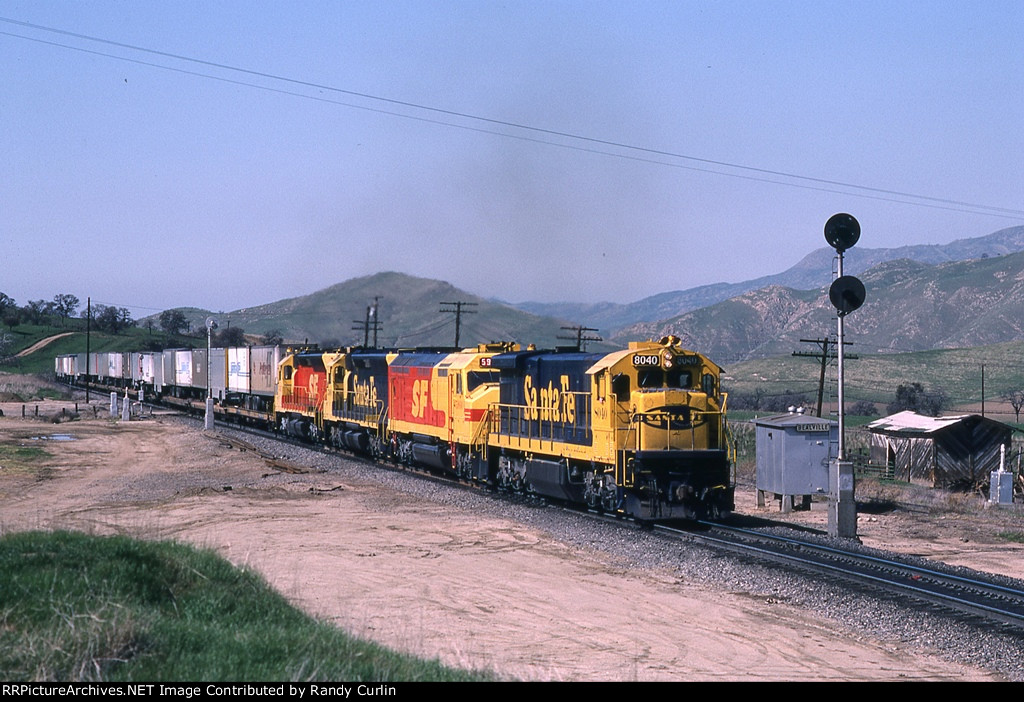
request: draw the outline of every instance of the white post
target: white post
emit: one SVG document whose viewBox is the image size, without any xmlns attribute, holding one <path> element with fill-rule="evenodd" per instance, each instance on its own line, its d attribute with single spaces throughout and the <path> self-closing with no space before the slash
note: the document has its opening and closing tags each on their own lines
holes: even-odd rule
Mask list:
<svg viewBox="0 0 1024 702">
<path fill-rule="evenodd" d="M 207 360 L 207 393 L 205 405 L 204 429 L 211 430 L 214 428 L 214 420 L 213 401 L 211 389 L 212 380 L 211 376 L 212 330 L 218 327 L 217 323 L 212 317 L 208 317 L 206 321 L 206 325 L 208 333 Z"/>
</svg>

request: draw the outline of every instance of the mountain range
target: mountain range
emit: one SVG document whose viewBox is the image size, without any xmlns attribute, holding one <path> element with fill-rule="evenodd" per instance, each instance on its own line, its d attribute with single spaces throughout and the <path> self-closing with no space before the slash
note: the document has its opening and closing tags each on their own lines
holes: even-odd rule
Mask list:
<svg viewBox="0 0 1024 702">
<path fill-rule="evenodd" d="M 779 286 L 800 290 L 815 290 L 832 284 L 835 251 L 828 247 L 821 247 L 808 254 L 795 265 L 783 272 L 737 283 L 719 283 L 658 294 L 629 304 L 601 303 L 547 303 L 531 302 L 517 303 L 516 307 L 535 314 L 576 320 L 577 324 L 601 329 L 603 333 L 616 336 L 615 332 L 637 323 L 669 319 L 689 311 L 709 306 L 768 286 Z M 890 248 L 853 247 L 844 254 L 844 274 L 858 275 L 881 263 L 905 258 L 924 264 L 937 264 L 1002 255 L 1024 250 L 1024 225 L 1000 230 L 987 236 L 961 239 L 942 245 L 919 245 Z"/>
<path fill-rule="evenodd" d="M 630 340 L 676 334 L 689 346 L 723 363 L 788 353 L 800 346 L 800 338 L 816 338 L 835 332 L 835 314 L 826 294 L 832 279 L 833 249 L 821 247 L 784 272 L 739 283 L 723 283 L 663 293 L 631 303 L 507 303 L 470 294 L 444 282 L 388 272 L 352 279 L 311 294 L 217 315 L 255 335 L 277 330 L 286 340 L 316 342 L 328 346 L 373 343 L 375 326 L 379 346 L 452 346 L 459 323 L 459 346 L 509 339 L 541 346 L 571 345 L 569 325 L 596 328 L 606 342 L 590 342 L 589 349 L 619 347 Z M 868 291 L 864 306 L 847 317 L 847 333 L 859 352 L 893 352 L 980 345 L 1024 338 L 1024 225 L 976 238 L 962 239 L 943 245 L 921 245 L 887 249 L 856 247 L 845 253 L 844 273 L 860 276 Z M 208 311 L 188 309 L 185 315 L 201 325 Z"/>
</svg>

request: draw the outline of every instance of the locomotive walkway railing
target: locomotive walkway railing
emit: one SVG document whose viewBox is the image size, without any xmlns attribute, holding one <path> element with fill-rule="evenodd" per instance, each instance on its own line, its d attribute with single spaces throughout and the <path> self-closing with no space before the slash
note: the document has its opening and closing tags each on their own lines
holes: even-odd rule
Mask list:
<svg viewBox="0 0 1024 702">
<path fill-rule="evenodd" d="M 332 416 L 341 419 L 354 422 L 364 426 L 375 425 L 379 424 L 384 405 L 383 401 L 377 400 L 372 406 L 349 403 L 346 399 L 346 392 L 338 391 L 333 394 L 331 409 Z"/>
<path fill-rule="evenodd" d="M 499 435 L 510 446 L 528 448 L 530 442 L 538 441 L 577 444 L 590 444 L 593 439 L 589 393 L 563 393 L 572 397 L 572 402 L 566 402 L 564 397 L 559 407 L 543 407 L 497 403 L 490 406 L 489 417 L 489 430 L 492 435 Z M 572 410 L 566 411 L 570 405 Z"/>
<path fill-rule="evenodd" d="M 322 395 L 318 394 L 311 394 L 308 390 L 301 388 L 297 388 L 282 394 L 281 403 L 281 408 L 285 410 L 300 412 L 311 414 L 318 413 L 322 410 L 324 399 Z"/>
</svg>

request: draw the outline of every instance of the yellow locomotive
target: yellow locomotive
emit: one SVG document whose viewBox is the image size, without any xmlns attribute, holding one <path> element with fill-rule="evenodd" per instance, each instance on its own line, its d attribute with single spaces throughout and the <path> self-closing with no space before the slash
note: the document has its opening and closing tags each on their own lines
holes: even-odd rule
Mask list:
<svg viewBox="0 0 1024 702">
<path fill-rule="evenodd" d="M 530 351 L 496 356 L 491 363 L 500 373 L 500 403 L 492 408 L 487 442 L 496 482 L 511 489 L 531 491 L 646 520 L 719 515 L 733 508 L 733 479 L 725 425 L 726 395 L 719 390 L 720 368 L 702 355 L 682 348 L 674 336 L 655 342 L 633 342 L 627 349 L 606 354 Z"/>
</svg>

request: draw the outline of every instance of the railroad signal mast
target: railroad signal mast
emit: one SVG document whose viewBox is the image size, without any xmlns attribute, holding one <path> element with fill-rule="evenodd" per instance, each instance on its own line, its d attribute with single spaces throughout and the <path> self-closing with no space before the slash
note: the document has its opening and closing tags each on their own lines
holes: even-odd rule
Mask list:
<svg viewBox="0 0 1024 702">
<path fill-rule="evenodd" d="M 824 235 L 826 240 L 837 252 L 838 262 L 835 279 L 829 288 L 829 299 L 837 311 L 837 351 L 839 440 L 836 458 L 830 467 L 830 489 L 828 523 L 828 530 L 831 537 L 856 538 L 856 513 L 854 476 L 852 463 L 846 460 L 845 436 L 844 357 L 844 320 L 846 315 L 858 309 L 865 300 L 865 287 L 857 277 L 844 275 L 843 266 L 844 252 L 856 244 L 860 236 L 860 223 L 850 214 L 840 213 L 832 216 L 825 224 Z"/>
</svg>

